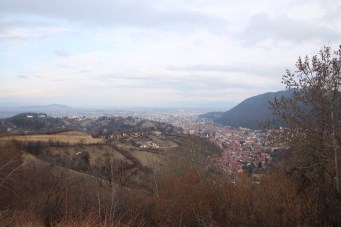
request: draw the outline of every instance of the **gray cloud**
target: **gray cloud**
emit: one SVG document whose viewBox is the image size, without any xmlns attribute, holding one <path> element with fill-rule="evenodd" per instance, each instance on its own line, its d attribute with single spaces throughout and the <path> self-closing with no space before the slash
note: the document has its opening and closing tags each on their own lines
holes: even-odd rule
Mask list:
<svg viewBox="0 0 341 227">
<path fill-rule="evenodd" d="M 61 26 L 43 23 L 27 22 L 22 22 L 21 20 L 12 22 L 11 24 L 11 20 L 7 20 L 3 21 L 0 20 L 0 40 L 14 40 L 25 41 L 33 39 L 42 39 L 54 36 L 59 33 L 66 32 L 67 30 L 63 27 Z"/>
<path fill-rule="evenodd" d="M 46 100 L 59 96 L 69 102 L 82 100 L 96 104 L 100 100 L 123 102 L 126 95 L 131 103 L 150 102 L 157 100 L 161 103 L 168 99 L 173 99 L 180 103 L 190 100 L 200 102 L 213 102 L 221 100 L 238 100 L 247 96 L 276 89 L 281 86 L 280 78 L 285 72 L 286 67 L 294 66 L 295 59 L 302 53 L 307 53 L 329 41 L 338 42 L 341 37 L 339 8 L 325 4 L 322 0 L 314 1 L 314 7 L 309 8 L 312 4 L 301 0 L 277 4 L 270 0 L 259 2 L 249 0 L 236 2 L 192 0 L 188 1 L 140 0 L 101 0 L 95 1 L 73 0 L 0 0 L 0 42 L 6 39 L 1 57 L 5 63 L 3 71 L 15 76 L 16 83 L 10 80 L 2 87 L 9 87 L 13 95 L 18 89 L 17 85 L 22 85 L 22 94 L 29 93 L 35 98 L 41 94 L 32 90 L 43 90 Z M 63 93 L 54 94 L 54 87 L 62 87 Z M 45 76 L 40 80 L 29 73 L 37 73 Z M 32 40 L 35 42 L 17 42 L 13 39 Z M 303 15 L 292 15 L 299 10 Z M 47 86 L 51 86 L 51 91 L 44 91 Z M 33 85 L 26 88 L 27 82 Z"/>
<path fill-rule="evenodd" d="M 18 75 L 17 78 L 24 79 L 30 79 L 30 77 L 26 75 Z"/>
<path fill-rule="evenodd" d="M 171 66 L 167 69 L 174 71 L 180 71 L 201 72 L 224 72 L 229 73 L 227 72 L 234 73 L 240 72 L 245 73 L 251 73 L 255 75 L 268 76 L 272 77 L 277 75 L 281 75 L 285 72 L 285 68 L 281 66 L 272 66 L 260 65 L 262 66 L 248 64 L 238 65 L 215 65 L 197 64 L 199 65 L 194 65 L 185 67 L 181 67 Z"/>
<path fill-rule="evenodd" d="M 4 30 L 8 28 L 17 27 L 25 28 L 36 27 L 46 27 L 55 26 L 58 24 L 57 23 L 50 21 L 48 21 L 44 20 L 45 21 L 34 19 L 30 19 L 14 18 L 8 16 L 8 15 L 6 16 L 1 16 L 0 19 L 0 31 Z M 8 13 L 3 12 L 6 14 Z M 1 6 L 1 2 L 0 4 Z M 1 8 L 0 10 L 1 12 Z"/>
<path fill-rule="evenodd" d="M 103 86 L 107 88 L 112 87 L 138 88 L 149 89 L 153 88 L 172 89 L 180 91 L 186 94 L 192 93 L 197 90 L 206 90 L 208 94 L 202 94 L 207 96 L 210 91 L 214 91 L 222 89 L 236 88 L 251 89 L 255 88 L 258 86 L 249 83 L 227 82 L 222 78 L 199 77 L 194 74 L 189 76 L 183 76 L 179 79 L 169 78 L 162 75 L 155 77 L 144 77 L 116 75 L 108 75 L 110 74 L 93 77 L 92 79 L 104 83 L 100 86 Z M 125 81 L 124 85 L 115 83 L 117 80 L 121 81 Z"/>
<path fill-rule="evenodd" d="M 240 83 L 236 83 L 226 82 L 222 79 L 216 78 L 215 79 L 209 78 L 205 78 L 197 77 L 193 76 L 193 77 L 182 78 L 181 80 L 175 81 L 166 81 L 161 84 L 168 86 L 167 87 L 180 90 L 185 93 L 191 93 L 196 91 L 197 90 L 206 90 L 208 94 L 203 94 L 201 95 L 206 96 L 212 91 L 213 91 L 232 88 L 236 88 L 236 87 L 248 89 L 249 88 L 253 88 L 253 86 L 249 84 Z"/>
<path fill-rule="evenodd" d="M 61 50 L 57 50 L 53 52 L 54 54 L 60 57 L 69 57 L 70 55 L 67 51 Z"/>
<path fill-rule="evenodd" d="M 36 17 L 37 18 L 28 17 L 26 18 L 21 15 L 14 16 L 4 12 L 4 16 L 0 16 L 0 40 L 16 40 L 23 41 L 33 39 L 42 38 L 46 38 L 57 34 L 58 33 L 67 31 L 60 23 L 52 20 L 46 19 L 42 20 L 42 18 Z M 0 11 L 1 14 L 1 8 Z"/>
<path fill-rule="evenodd" d="M 0 12 L 13 15 L 36 15 L 50 18 L 54 18 L 81 23 L 98 25 L 102 26 L 113 25 L 143 26 L 164 28 L 181 27 L 188 29 L 196 27 L 206 27 L 211 28 L 216 25 L 226 23 L 222 20 L 205 14 L 188 11 L 165 12 L 161 12 L 155 9 L 149 2 L 137 0 L 130 1 L 114 0 L 116 1 L 106 0 L 91 1 L 75 0 L 62 0 L 58 1 L 50 0 L 51 1 L 32 0 L 28 1 L 24 0 L 4 0 L 0 2 Z"/>
<path fill-rule="evenodd" d="M 19 75 L 16 77 L 20 79 L 24 79 L 28 80 L 41 78 L 41 76 L 35 76 L 29 75 L 31 76 L 25 75 Z"/>
<path fill-rule="evenodd" d="M 341 37 L 341 31 L 336 29 L 337 28 L 332 29 L 322 25 L 318 24 L 314 21 L 309 22 L 301 20 L 297 20 L 291 19 L 285 16 L 275 17 L 277 18 L 271 18 L 266 14 L 258 14 L 251 18 L 248 26 L 242 33 L 238 34 L 237 38 L 241 40 L 245 44 L 251 44 L 258 43 L 266 39 L 271 39 L 277 41 L 283 40 L 298 43 L 314 39 L 319 39 L 325 41 L 338 41 Z"/>
</svg>

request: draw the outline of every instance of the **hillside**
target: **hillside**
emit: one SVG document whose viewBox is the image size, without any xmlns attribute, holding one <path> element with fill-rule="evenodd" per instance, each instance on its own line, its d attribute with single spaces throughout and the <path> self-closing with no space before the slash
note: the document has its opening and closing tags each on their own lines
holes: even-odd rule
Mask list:
<svg viewBox="0 0 341 227">
<path fill-rule="evenodd" d="M 286 90 L 284 91 L 274 92 L 270 92 L 263 94 L 251 97 L 245 100 L 230 110 L 220 114 L 218 113 L 208 113 L 201 116 L 202 118 L 211 119 L 216 123 L 221 124 L 227 126 L 238 127 L 242 127 L 254 129 L 260 129 L 259 123 L 272 118 L 272 114 L 268 108 L 268 103 L 270 100 L 274 100 L 275 97 L 279 98 L 283 96 L 287 97 L 292 95 L 292 90 Z"/>
<path fill-rule="evenodd" d="M 52 134 L 44 134 L 16 135 L 12 135 L 0 137 L 0 142 L 8 140 L 14 140 L 24 142 L 38 142 L 66 144 L 73 144 L 71 145 L 80 144 L 102 144 L 104 143 L 103 139 L 99 138 L 94 138 L 90 135 L 84 133 L 73 131 L 66 131 L 68 132 L 63 132 Z"/>
<path fill-rule="evenodd" d="M 13 134 L 14 133 L 18 133 L 39 132 L 61 130 L 65 128 L 65 123 L 63 119 L 59 118 L 53 118 L 46 115 L 48 114 L 43 113 L 25 112 L 27 113 L 22 113 L 9 118 L 4 119 L 0 119 L 0 134 L 9 133 Z"/>
<path fill-rule="evenodd" d="M 32 154 L 24 142 L 0 141 L 0 212 L 0 226 L 197 226 L 208 226 L 213 223 L 217 226 L 243 226 L 246 222 L 256 226 L 275 226 L 282 222 L 286 226 L 301 224 L 305 226 L 329 226 L 322 211 L 310 194 L 304 193 L 280 171 L 273 171 L 260 175 L 248 176 L 242 174 L 235 178 L 217 173 L 207 165 L 207 153 L 215 150 L 212 145 L 199 138 L 187 137 L 177 148 L 156 153 L 148 152 L 137 149 L 126 149 L 118 144 L 94 145 L 79 145 L 67 144 L 62 147 L 57 144 L 40 142 L 40 147 Z M 331 215 L 338 214 L 334 210 Z M 71 136 L 77 136 L 74 132 Z"/>
<path fill-rule="evenodd" d="M 51 134 L 68 131 L 77 131 L 87 133 L 95 137 L 106 136 L 113 132 L 125 132 L 149 131 L 153 130 L 163 132 L 178 132 L 181 130 L 169 124 L 141 119 L 137 119 L 130 117 L 101 117 L 96 119 L 84 117 L 74 117 L 70 118 L 66 117 L 61 118 L 51 117 L 45 113 L 25 112 L 9 118 L 0 119 L 0 136 L 6 135 L 31 134 Z"/>
<path fill-rule="evenodd" d="M 11 135 L 0 138 L 0 220 L 1 226 L 53 226 L 64 219 L 86 216 L 90 212 L 91 227 L 101 222 L 102 216 L 114 223 L 131 219 L 131 212 L 140 213 L 150 205 L 154 194 L 159 192 L 158 186 L 161 176 L 167 176 L 176 172 L 183 173 L 189 166 L 189 160 L 193 160 L 201 154 L 206 157 L 220 151 L 217 147 L 199 138 L 183 136 L 179 136 L 180 143 L 176 144 L 165 137 L 155 137 L 155 142 L 171 145 L 167 147 L 161 147 L 157 149 L 145 149 L 115 140 L 104 143 L 84 133 L 71 131 L 62 133 L 43 135 Z M 65 226 L 84 226 L 78 222 Z M 191 166 L 200 167 L 197 163 L 193 162 Z M 186 152 L 190 147 L 192 151 L 191 155 Z M 95 215 L 99 214 L 99 219 Z M 112 226 L 122 226 L 118 224 Z M 152 222 L 150 225 L 155 226 Z"/>
</svg>

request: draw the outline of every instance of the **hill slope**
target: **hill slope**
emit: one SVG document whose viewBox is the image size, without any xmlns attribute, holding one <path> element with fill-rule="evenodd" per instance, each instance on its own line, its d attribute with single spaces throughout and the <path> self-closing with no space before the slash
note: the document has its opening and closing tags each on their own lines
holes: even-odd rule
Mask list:
<svg viewBox="0 0 341 227">
<path fill-rule="evenodd" d="M 279 98 L 283 96 L 287 97 L 292 95 L 292 90 L 287 90 L 283 91 L 275 92 L 270 92 L 263 94 L 251 97 L 245 100 L 230 110 L 223 113 L 219 116 L 219 114 L 215 114 L 219 117 L 213 118 L 213 122 L 227 126 L 238 127 L 242 127 L 254 129 L 260 129 L 259 123 L 266 120 L 271 118 L 272 114 L 268 108 L 268 101 L 274 100 L 275 97 Z M 202 115 L 203 118 L 208 118 L 205 116 L 213 116 L 209 114 Z"/>
</svg>

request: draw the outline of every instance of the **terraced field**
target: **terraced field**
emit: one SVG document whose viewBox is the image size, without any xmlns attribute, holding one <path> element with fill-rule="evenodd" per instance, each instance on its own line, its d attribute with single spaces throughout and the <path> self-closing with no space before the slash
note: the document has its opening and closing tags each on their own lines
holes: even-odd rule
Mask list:
<svg viewBox="0 0 341 227">
<path fill-rule="evenodd" d="M 48 135 L 44 134 L 45 135 L 12 135 L 8 136 L 0 137 L 0 142 L 3 141 L 13 140 L 30 142 L 31 141 L 36 142 L 34 141 L 47 142 L 57 142 L 66 143 L 71 145 L 80 143 L 83 144 L 102 144 L 104 143 L 103 139 L 99 138 L 94 138 L 90 135 L 84 133 L 73 131 L 68 131 L 70 132 L 66 132 Z"/>
</svg>

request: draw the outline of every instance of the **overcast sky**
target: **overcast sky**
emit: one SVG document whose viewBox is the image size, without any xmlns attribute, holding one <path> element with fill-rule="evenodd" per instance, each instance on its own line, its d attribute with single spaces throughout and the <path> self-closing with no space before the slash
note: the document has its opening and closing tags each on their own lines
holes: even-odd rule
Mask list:
<svg viewBox="0 0 341 227">
<path fill-rule="evenodd" d="M 325 44 L 335 49 L 341 42 L 341 0 L 292 1 L 262 0 L 148 0 L 0 0 L 0 103 L 20 103 L 41 104 L 58 103 L 73 106 L 176 106 L 180 107 L 203 106 L 230 107 L 248 97 L 270 91 L 282 90 L 281 78 L 287 68 L 293 69 L 298 56 L 313 55 Z"/>
</svg>

